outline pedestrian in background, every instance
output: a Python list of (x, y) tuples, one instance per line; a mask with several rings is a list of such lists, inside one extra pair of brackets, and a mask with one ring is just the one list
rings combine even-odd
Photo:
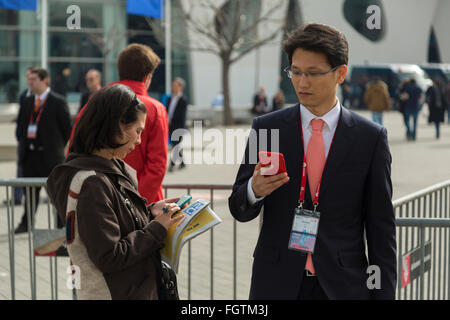
[(169, 120), (169, 137), (172, 148), (169, 167), (169, 172), (173, 171), (176, 164), (179, 163), (179, 168), (182, 169), (186, 166), (183, 159), (182, 142), (183, 136), (180, 134), (173, 134), (178, 129), (186, 129), (187, 108), (188, 104), (187, 98), (183, 94), (186, 84), (184, 79), (177, 77), (172, 81), (172, 94), (168, 101), (168, 106), (167, 108)]
[(102, 88), (101, 81), (101, 72), (95, 69), (91, 69), (86, 73), (85, 78), (86, 86), (89, 92), (85, 92), (82, 96), (80, 102), (79, 110), (78, 112), (86, 105), (89, 99), (94, 93)]
[(429, 123), (434, 123), (436, 130), (436, 139), (440, 139), (440, 123), (444, 121), (445, 111), (447, 108), (447, 103), (445, 98), (443, 84), (442, 86), (441, 80), (437, 79), (433, 79), (433, 86), (429, 87), (426, 93), (426, 101), (428, 105), (429, 109), (429, 115), (428, 119)]
[(257, 115), (261, 115), (267, 113), (268, 109), (268, 105), (267, 98), (265, 94), (265, 88), (261, 87), (259, 91), (254, 95), (253, 100), (253, 106), (251, 110), (252, 113)]
[(172, 218), (172, 214), (181, 209), (173, 203), (176, 199), (158, 201), (148, 207), (144, 198), (139, 194), (136, 171), (121, 160), (141, 143), (141, 134), (146, 130), (147, 108), (128, 86), (116, 84), (101, 89), (91, 98), (76, 127), (69, 155), (64, 163), (54, 169), (47, 181), (47, 187), (50, 199), (56, 207), (61, 218), (67, 220), (67, 247), (72, 264), (78, 266), (81, 286), (76, 293), (81, 300), (91, 299), (95, 300), (120, 299), (152, 300), (161, 298), (160, 290), (162, 286), (160, 249), (163, 247), (168, 228), (184, 216)]
[[(63, 97), (53, 92), (49, 86), (49, 77), (48, 73), (45, 69), (36, 67), (31, 69), (27, 81), (32, 95), (24, 99), (24, 105), (18, 117), (18, 127), (20, 124), (20, 129), (18, 134), (20, 142), (19, 161), (22, 166), (24, 177), (47, 177), (55, 166), (63, 162), (64, 158), (64, 150), (70, 136), (71, 128), (71, 122), (69, 110), (67, 103)], [(22, 233), (27, 231), (31, 226), (28, 225), (27, 215), (30, 214), (32, 225), (34, 220), (34, 215), (38, 207), (39, 201), (40, 188), (38, 186), (35, 190), (34, 198), (35, 200), (35, 205), (28, 203), (34, 197), (30, 193), (30, 199), (25, 199), (24, 212), (19, 226), (16, 228), (15, 233)], [(58, 227), (63, 227), (63, 222), (58, 220)], [(28, 213), (28, 206), (32, 209)]]
[[(21, 147), (21, 138), (20, 136), (22, 128), (22, 124), (19, 121), (19, 115), (23, 112), (24, 106), (24, 102), (26, 98), (31, 96), (33, 94), (30, 90), (29, 86), (26, 87), (28, 88), (24, 90), (19, 97), (19, 108), (18, 117), (16, 120), (16, 128), (15, 133), (16, 139), (18, 143), (17, 148), (17, 170), (16, 172), (17, 178), (23, 177), (23, 171), (22, 166), (19, 161), (19, 154)], [(22, 202), (22, 200), (24, 193), (24, 187), (15, 187), (14, 190), (14, 204), (19, 206)], [(36, 67), (28, 67), (26, 73), (26, 77), (28, 80), (31, 70)], [(6, 204), (6, 199), (5, 202)]]
[(277, 93), (276, 94), (273, 98), (272, 103), (272, 110), (270, 111), (275, 111), (279, 110), (283, 108), (285, 104), (285, 97), (283, 93), (282, 89), (278, 89)]
[(445, 88), (445, 95), (447, 106), (447, 120), (449, 125), (450, 123), (450, 82), (449, 80)]
[[(137, 171), (137, 176), (139, 183), (139, 193), (150, 202), (154, 202), (163, 199), (162, 182), (164, 178), (167, 166), (168, 140), (168, 126), (167, 113), (165, 107), (158, 101), (148, 95), (148, 89), (150, 86), (154, 72), (160, 63), (160, 59), (150, 47), (140, 44), (130, 44), (120, 52), (117, 65), (120, 81), (109, 84), (122, 84), (131, 88), (136, 94), (140, 101), (144, 103), (147, 109), (146, 118), (146, 126), (142, 136), (142, 143), (140, 144), (124, 158), (125, 162)], [(78, 121), (86, 108), (85, 106), (77, 116), (72, 134), (72, 136)]]
[(372, 81), (368, 83), (364, 96), (364, 101), (368, 108), (372, 113), (372, 120), (382, 126), (383, 126), (383, 112), (390, 110), (391, 101), (387, 85), (384, 81), (377, 77)]
[[(417, 121), (421, 106), (424, 96), (422, 89), (417, 85), (416, 81), (413, 77), (405, 87), (403, 95), (405, 102), (404, 121), (407, 129), (406, 134), (407, 140), (415, 141), (417, 136)], [(412, 126), (410, 120), (414, 120)]]

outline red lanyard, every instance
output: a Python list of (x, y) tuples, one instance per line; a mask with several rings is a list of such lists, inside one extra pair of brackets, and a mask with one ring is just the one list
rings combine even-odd
[(44, 103), (41, 104), (39, 108), (39, 112), (35, 120), (33, 122), (33, 116), (35, 113), (33, 108), (31, 112), (30, 114), (30, 117), (29, 124), (31, 124), (35, 123), (37, 126), (41, 118), (43, 110), (45, 106), (45, 102), (46, 102), (45, 100)]
[[(303, 159), (301, 184), (299, 200), (299, 208), (302, 208), (305, 198), (306, 185), (307, 175), (306, 149), (305, 147), (301, 115), (301, 110), (300, 112), (300, 127), (302, 139), (304, 155)], [(319, 202), (319, 196), (322, 178), (324, 176), (322, 175), (316, 190), (313, 201), (314, 207), (314, 211), (317, 207)], [(332, 144), (331, 142), (330, 148), (331, 150), (331, 144), (332, 146), (334, 140), (334, 136), (333, 134)], [(325, 164), (326, 164), (329, 153), (328, 153), (327, 157), (325, 160)], [(336, 130), (334, 133), (335, 134)]]

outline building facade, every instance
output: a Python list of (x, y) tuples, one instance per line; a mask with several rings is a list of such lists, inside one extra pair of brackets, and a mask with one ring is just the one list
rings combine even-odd
[[(375, 63), (399, 63), (450, 62), (450, 41), (446, 33), (450, 30), (450, 21), (445, 17), (450, 10), (450, 1), (440, 0), (249, 0), (255, 2), (245, 18), (254, 20), (271, 3), (282, 1), (283, 5), (273, 17), (282, 23), (286, 21), (286, 26), (273, 41), (249, 53), (232, 65), (230, 75), (231, 105), (237, 107), (250, 105), (254, 94), (259, 87), (265, 87), (269, 100), (280, 87), (286, 94), (288, 101), (295, 101), (295, 96), (289, 80), (282, 71), (287, 65), (287, 60), (282, 51), (282, 43), (286, 36), (286, 32), (305, 22), (317, 22), (335, 26), (347, 36), (350, 48), (350, 64)], [(163, 60), (153, 79), (149, 94), (157, 98), (165, 92), (165, 76), (164, 21), (126, 14), (126, 0), (48, 0), (49, 13), (48, 20), (48, 65), (51, 76), (52, 88), (66, 97), (70, 103), (78, 104), (81, 93), (85, 90), (84, 75), (90, 68), (99, 69), (103, 75), (103, 84), (118, 80), (116, 65), (117, 55), (127, 44), (136, 42), (150, 45)], [(15, 103), (19, 95), (26, 87), (25, 71), (27, 67), (41, 64), (41, 22), (40, 11), (0, 9), (0, 104)], [(203, 107), (209, 106), (214, 97), (221, 89), (221, 60), (217, 55), (201, 51), (192, 51), (187, 49), (201, 35), (195, 30), (189, 29), (181, 17), (180, 10), (189, 10), (193, 0), (172, 0), (172, 31), (173, 35), (172, 56), (173, 77), (182, 76), (188, 84), (186, 92), (193, 105)], [(67, 29), (67, 8), (75, 3), (81, 9), (81, 28), (72, 30)], [(198, 9), (192, 13), (207, 21), (214, 21), (209, 12)], [(234, 0), (212, 0), (219, 8), (230, 6)], [(261, 27), (257, 32), (261, 35), (269, 31)], [(176, 42), (184, 43), (185, 47), (176, 46)], [(367, 10), (371, 6), (376, 6), (375, 11)]]

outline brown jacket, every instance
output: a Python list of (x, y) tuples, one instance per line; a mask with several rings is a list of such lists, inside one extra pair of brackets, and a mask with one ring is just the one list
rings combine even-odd
[(380, 112), (389, 110), (391, 101), (390, 102), (390, 97), (387, 85), (383, 81), (379, 80), (376, 80), (368, 84), (364, 97), (364, 101), (370, 111)]
[[(79, 297), (83, 299), (158, 299), (158, 290), (160, 286), (161, 262), (160, 252), (166, 235), (166, 230), (162, 225), (155, 221), (146, 206), (146, 200), (140, 196), (137, 190), (136, 172), (121, 160), (109, 160), (93, 155), (70, 154), (64, 163), (56, 167), (49, 176), (47, 183), (48, 193), (60, 216), (65, 219), (67, 213), (76, 212), (76, 219), (67, 224), (68, 232), (68, 249), (73, 265), (79, 266), (81, 275)], [(78, 187), (79, 191), (75, 191), (74, 186), (80, 174), (84, 174), (83, 181)], [(71, 208), (74, 202), (70, 197), (79, 198), (75, 208)], [(132, 214), (127, 198), (130, 202), (136, 215)], [(69, 196), (69, 187), (72, 192)]]

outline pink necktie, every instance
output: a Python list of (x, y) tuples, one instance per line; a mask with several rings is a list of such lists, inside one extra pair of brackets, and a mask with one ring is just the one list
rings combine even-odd
[[(320, 119), (312, 119), (311, 122), (313, 132), (308, 144), (307, 152), (306, 154), (307, 170), (309, 185), (312, 199), (314, 200), (315, 195), (318, 186), (321, 180), (323, 170), (325, 163), (325, 150), (322, 132), (324, 121)], [(311, 253), (307, 257), (306, 267), (311, 273), (315, 274)]]

